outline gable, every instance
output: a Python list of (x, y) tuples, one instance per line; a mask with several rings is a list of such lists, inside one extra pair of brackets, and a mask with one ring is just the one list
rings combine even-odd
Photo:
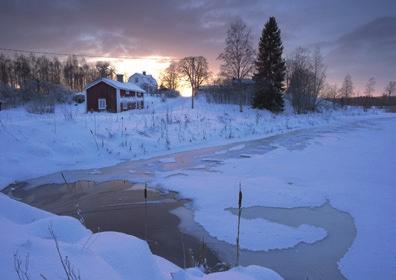
[(104, 83), (113, 88), (116, 89), (145, 93), (146, 92), (137, 85), (129, 82), (127, 83), (123, 83), (113, 80), (106, 78), (100, 78), (86, 85), (84, 89), (87, 90), (95, 86), (100, 83)]
[(99, 91), (101, 91), (107, 94), (115, 94), (116, 92), (116, 88), (102, 81), (99, 81), (99, 82), (92, 85), (86, 89), (87, 93), (87, 94)]

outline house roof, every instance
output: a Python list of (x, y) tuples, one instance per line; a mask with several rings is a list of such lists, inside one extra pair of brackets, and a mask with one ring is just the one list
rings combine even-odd
[[(157, 82), (155, 78), (152, 75), (148, 74), (136, 73), (129, 77), (128, 82), (130, 83), (134, 83), (139, 85), (144, 84), (148, 84), (154, 87), (157, 87)], [(137, 83), (135, 83), (135, 78), (138, 78), (139, 80), (139, 82)]]
[(101, 82), (103, 82), (115, 88), (122, 89), (120, 90), (132, 91), (144, 93), (146, 92), (137, 85), (133, 83), (127, 82), (129, 83), (124, 83), (113, 80), (106, 78), (100, 78), (86, 85), (84, 89), (86, 90), (86, 89), (90, 88), (95, 85)]

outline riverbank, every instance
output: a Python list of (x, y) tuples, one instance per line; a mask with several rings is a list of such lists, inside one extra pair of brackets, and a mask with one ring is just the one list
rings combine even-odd
[[(159, 152), (167, 155), (150, 157), (144, 160), (134, 161), (124, 161), (113, 166), (103, 168), (81, 169), (78, 161), (73, 169), (62, 173), (68, 181), (91, 180), (98, 182), (119, 179), (142, 183), (147, 182), (153, 187), (177, 192), (184, 198), (192, 198), (191, 207), (194, 223), (198, 223), (211, 237), (232, 247), (235, 243), (235, 215), (226, 210), (235, 206), (236, 195), (241, 181), (244, 194), (244, 207), (270, 207), (279, 208), (318, 207), (327, 201), (336, 209), (350, 214), (356, 224), (357, 236), (351, 247), (344, 257), (335, 264), (342, 275), (349, 279), (368, 279), (378, 274), (383, 279), (392, 279), (394, 271), (389, 261), (394, 253), (392, 249), (394, 228), (386, 222), (390, 219), (389, 214), (395, 212), (388, 199), (393, 195), (390, 187), (389, 168), (395, 165), (394, 158), (387, 156), (393, 153), (394, 133), (394, 117), (389, 114), (380, 113), (372, 115), (360, 115), (331, 120), (324, 125), (317, 125), (321, 121), (309, 124), (309, 128), (291, 129), (286, 133), (281, 129), (273, 130), (274, 136), (252, 141), (242, 141), (238, 139), (222, 140), (222, 146), (192, 149), (193, 142), (188, 151), (176, 153), (177, 149), (188, 148), (180, 146), (174, 149)], [(281, 221), (269, 222), (268, 217), (254, 218), (242, 217), (241, 247), (243, 251), (265, 251), (294, 249), (304, 243), (315, 245), (327, 238), (329, 234), (322, 226), (308, 225), (293, 226)], [(65, 180), (59, 171), (48, 175), (27, 180), (28, 188), (49, 183), (61, 183)], [(372, 229), (378, 229), (382, 234), (381, 239), (377, 240)], [(43, 156), (43, 170), (54, 161), (45, 162), (47, 156)], [(364, 274), (359, 264), (364, 262), (366, 264)], [(22, 239), (12, 246), (19, 247), (23, 243)], [(26, 170), (20, 169), (20, 176), (26, 176)], [(288, 265), (299, 266), (298, 258), (296, 263), (288, 263)], [(374, 256), (378, 258), (374, 261), (367, 261)], [(97, 165), (102, 164), (106, 161), (98, 160)], [(114, 154), (113, 161), (121, 154)], [(37, 173), (36, 168), (27, 172)], [(56, 164), (50, 168), (62, 168)], [(40, 160), (36, 167), (41, 168)], [(380, 168), (373, 169), (372, 164)], [(26, 161), (27, 166), (32, 163)]]
[(120, 232), (135, 236), (147, 242), (153, 254), (160, 256), (183, 268), (195, 267), (203, 264), (208, 270), (217, 269), (228, 269), (228, 267), (221, 264), (217, 257), (204, 243), (201, 237), (196, 237), (189, 234), (183, 234), (178, 227), (180, 221), (178, 217), (171, 212), (175, 209), (184, 208), (189, 201), (180, 199), (175, 193), (161, 192), (157, 190), (147, 189), (147, 202), (144, 198), (144, 185), (131, 183), (124, 180), (97, 183), (90, 181), (81, 181), (65, 184), (47, 184), (31, 189), (27, 189), (24, 183), (13, 185), (3, 190), (4, 193), (17, 200), (46, 211), (63, 216), (70, 216), (76, 218), (86, 227), (94, 233), (109, 231)]
[(54, 114), (31, 114), (20, 108), (0, 111), (0, 142), (2, 161), (0, 161), (0, 189), (16, 181), (21, 181), (59, 171), (105, 167), (132, 160), (151, 158), (156, 156), (199, 148), (262, 138), (289, 132), (294, 130), (318, 127), (333, 124), (340, 124), (358, 120), (386, 115), (382, 111), (374, 110), (365, 111), (358, 108), (348, 108), (335, 110), (331, 108), (323, 108), (322, 112), (300, 115), (294, 114), (288, 103), (283, 114), (273, 114), (264, 110), (257, 110), (246, 107), (243, 113), (239, 113), (239, 106), (233, 105), (207, 104), (205, 100), (197, 99), (196, 108), (191, 111), (189, 99), (177, 98), (162, 102), (158, 99), (154, 99), (147, 109), (128, 111), (119, 114), (105, 113), (84, 113), (84, 104), (78, 106), (66, 105), (57, 106)]

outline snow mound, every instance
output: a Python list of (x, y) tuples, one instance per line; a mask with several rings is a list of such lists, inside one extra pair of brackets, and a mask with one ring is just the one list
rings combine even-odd
[(210, 274), (203, 274), (196, 270), (191, 270), (179, 271), (172, 274), (173, 280), (270, 280), (281, 280), (282, 278), (276, 273), (271, 270), (258, 266), (254, 266), (241, 267), (237, 267), (225, 272), (214, 273)]
[(16, 259), (22, 262), (24, 269), (27, 262), (28, 264), (26, 271), (30, 279), (42, 279), (40, 274), (49, 279), (59, 279), (65, 276), (56, 247), (56, 243), (49, 230), (51, 229), (56, 238), (63, 258), (67, 258), (70, 262), (73, 270), (84, 279), (106, 280), (111, 279), (148, 279), (152, 280), (181, 279), (282, 279), (277, 274), (263, 268), (240, 268), (226, 272), (209, 275), (198, 273), (197, 269), (191, 269), (184, 271), (177, 266), (162, 258), (152, 254), (147, 243), (133, 236), (115, 232), (109, 232), (93, 233), (85, 228), (78, 220), (71, 217), (54, 215), (27, 205), (0, 194), (0, 249), (0, 271), (1, 279), (19, 279), (13, 265)]

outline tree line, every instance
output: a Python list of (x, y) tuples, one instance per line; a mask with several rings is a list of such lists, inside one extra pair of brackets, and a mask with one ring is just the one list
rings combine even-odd
[(109, 62), (103, 61), (97, 61), (95, 64), (89, 63), (83, 58), (79, 59), (76, 55), (71, 55), (62, 60), (55, 56), (53, 57), (17, 54), (13, 56), (10, 56), (0, 53), (0, 102), (5, 102), (5, 106), (10, 107), (25, 104), (29, 112), (44, 113), (53, 112), (55, 103), (61, 103), (70, 101), (74, 92), (82, 91), (86, 84), (100, 77), (104, 77), (113, 78), (115, 74), (115, 69)]
[[(347, 74), (340, 88), (336, 85), (330, 85), (326, 80), (326, 73), (327, 67), (318, 47), (311, 50), (299, 47), (286, 58), (283, 57), (283, 47), (280, 30), (275, 17), (270, 17), (262, 31), (257, 50), (253, 47), (251, 31), (241, 19), (233, 20), (226, 31), (225, 46), (223, 52), (219, 54), (218, 59), (222, 62), (220, 75), (211, 85), (205, 87), (206, 95), (209, 99), (221, 103), (236, 103), (240, 105), (240, 111), (244, 110), (242, 105), (251, 104), (254, 108), (267, 109), (273, 112), (282, 112), (285, 98), (289, 99), (296, 113), (305, 113), (316, 110), (321, 98), (328, 99), (343, 104), (345, 99), (352, 97), (355, 93), (351, 75)], [(202, 57), (185, 57), (179, 63), (173, 62), (162, 74), (161, 79), (164, 87), (177, 90), (179, 78), (187, 80), (192, 87), (192, 108), (195, 94), (203, 84), (208, 82), (210, 76), (206, 59)], [(372, 96), (375, 91), (376, 80), (372, 77), (368, 80), (364, 92), (364, 96)], [(384, 95), (389, 96), (396, 94), (396, 81), (390, 81), (384, 91)]]
[[(310, 50), (303, 48), (298, 48), (288, 57), (284, 59), (281, 31), (274, 16), (270, 17), (264, 26), (259, 40), (257, 49), (253, 47), (251, 31), (241, 18), (231, 22), (226, 32), (225, 45), (224, 49), (217, 57), (221, 62), (220, 73), (217, 79), (212, 79), (212, 85), (208, 86), (211, 75), (206, 58), (202, 56), (189, 56), (172, 63), (160, 75), (161, 84), (160, 89), (176, 92), (182, 80), (190, 85), (192, 92), (191, 104), (194, 109), (194, 99), (200, 88), (206, 84), (206, 91), (210, 98), (219, 102), (239, 103), (241, 112), (244, 105), (249, 104), (258, 109), (267, 109), (273, 112), (282, 112), (284, 105), (284, 98), (289, 99), (296, 113), (304, 113), (317, 110), (319, 96), (334, 100), (344, 100), (354, 95), (354, 88), (351, 75), (346, 76), (340, 88), (336, 85), (331, 85), (326, 82), (326, 72), (327, 68), (319, 49)], [(107, 61), (98, 61), (94, 64), (88, 62), (83, 58), (72, 55), (63, 60), (53, 57), (18, 54), (12, 57), (0, 53), (0, 97), (9, 96), (6, 92), (16, 91), (23, 95), (23, 99), (28, 99), (36, 93), (50, 93), (56, 84), (72, 91), (82, 91), (86, 84), (100, 77), (115, 78), (115, 68)], [(367, 83), (365, 91), (365, 96), (371, 96), (375, 91), (375, 78), (370, 78)], [(396, 94), (396, 81), (390, 81), (383, 94), (390, 96)]]
[(87, 63), (84, 58), (80, 59), (74, 55), (69, 56), (64, 60), (60, 60), (57, 56), (50, 58), (46, 56), (41, 56), (17, 54), (11, 57), (4, 54), (0, 54), (0, 82), (4, 85), (14, 89), (23, 89), (29, 87), (33, 83), (40, 87), (40, 84), (50, 83), (58, 85), (62, 85), (74, 91), (82, 91), (83, 87), (89, 82), (101, 77), (108, 77), (112, 78), (114, 75), (114, 68), (109, 62), (103, 61), (99, 61), (95, 64)]

